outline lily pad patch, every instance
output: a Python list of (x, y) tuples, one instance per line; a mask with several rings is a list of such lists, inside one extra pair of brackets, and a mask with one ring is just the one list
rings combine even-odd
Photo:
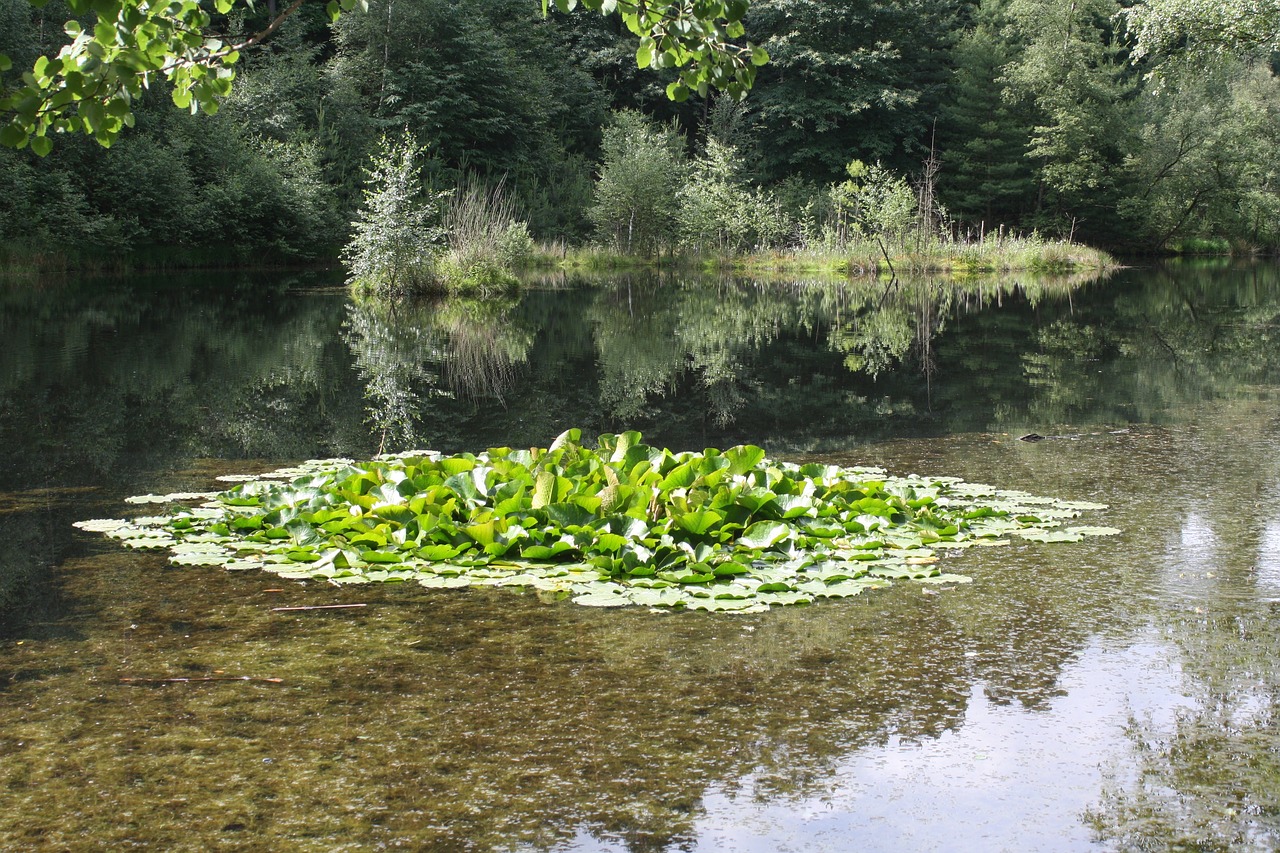
[(490, 586), (532, 587), (541, 598), (597, 607), (637, 606), (739, 613), (857, 595), (901, 580), (960, 584), (968, 579), (939, 569), (940, 552), (981, 545), (1007, 545), (1013, 535), (1024, 541), (1063, 542), (1119, 533), (1109, 527), (1064, 525), (1100, 504), (1056, 500), (945, 477), (891, 476), (881, 469), (778, 462), (753, 445), (685, 453), (647, 446), (638, 432), (600, 436), (593, 448), (583, 444), (578, 430), (569, 430), (547, 448), (494, 448), (482, 453), (445, 456), (428, 451), (383, 456), (363, 464), (343, 459), (315, 460), (250, 479), (223, 477), (236, 485), (218, 494), (190, 493), (129, 499), (133, 503), (167, 504), (172, 514), (78, 522), (77, 528), (106, 535), (134, 548), (168, 549), (173, 565), (266, 570), (287, 578), (338, 584), (412, 582), (438, 589)]

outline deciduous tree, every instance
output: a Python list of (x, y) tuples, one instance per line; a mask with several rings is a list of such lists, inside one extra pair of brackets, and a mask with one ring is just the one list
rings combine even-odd
[(1146, 0), (1122, 12), (1129, 26), (1137, 38), (1135, 56), (1173, 52), (1199, 59), (1214, 55), (1248, 53), (1266, 53), (1280, 49), (1280, 5), (1272, 0)]

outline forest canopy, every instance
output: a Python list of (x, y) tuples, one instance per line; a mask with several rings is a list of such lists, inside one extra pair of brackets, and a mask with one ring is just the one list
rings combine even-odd
[[(385, 134), (405, 134), (426, 151), (421, 170), (424, 191), (440, 192), (474, 181), (505, 184), (535, 240), (592, 241), (653, 251), (769, 251), (832, 246), (850, 229), (903, 241), (902, 211), (911, 195), (920, 222), (960, 240), (994, 231), (1072, 237), (1109, 248), (1163, 249), (1213, 238), (1243, 249), (1280, 248), (1280, 92), (1273, 61), (1277, 21), (1268, 4), (1158, 0), (1131, 6), (1118, 0), (894, 0), (683, 2), (644, 6), (678, 11), (642, 19), (636, 5), (595, 0), (569, 15), (531, 0), (372, 0), (336, 17), (321, 3), (188, 6), (208, 30), (173, 30), (176, 60), (129, 11), (139, 0), (0, 0), (0, 47), (13, 62), (0, 76), (7, 108), (3, 141), (26, 149), (0, 148), (0, 249), (54, 243), (86, 251), (120, 252), (163, 246), (259, 258), (332, 256), (347, 239), (375, 143)], [(665, 169), (662, 199), (619, 196), (619, 187), (655, 187), (630, 169)], [(652, 221), (618, 229), (630, 206), (654, 212)], [(652, 145), (648, 152), (619, 147), (619, 127)], [(113, 41), (120, 51), (95, 57), (99, 38)], [(129, 52), (142, 40), (151, 66)]]

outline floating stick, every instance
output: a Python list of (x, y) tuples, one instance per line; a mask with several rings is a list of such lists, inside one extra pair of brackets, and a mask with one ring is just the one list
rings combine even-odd
[(138, 684), (187, 683), (222, 682), (246, 682), (283, 683), (283, 679), (274, 677), (230, 676), (210, 676), (206, 677), (189, 677), (147, 678), (123, 677), (119, 679), (121, 683)]

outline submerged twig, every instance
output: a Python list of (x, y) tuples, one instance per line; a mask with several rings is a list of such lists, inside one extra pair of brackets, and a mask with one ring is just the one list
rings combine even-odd
[(324, 605), (302, 606), (289, 606), (272, 608), (272, 612), (293, 611), (303, 611), (335, 609), (362, 608), (368, 606), (363, 603), (357, 603), (355, 604), (340, 604)]
[(272, 677), (231, 676), (208, 676), (204, 677), (188, 677), (146, 678), (124, 677), (119, 679), (121, 683), (134, 684), (192, 683), (219, 682), (243, 682), (282, 683), (284, 679)]

